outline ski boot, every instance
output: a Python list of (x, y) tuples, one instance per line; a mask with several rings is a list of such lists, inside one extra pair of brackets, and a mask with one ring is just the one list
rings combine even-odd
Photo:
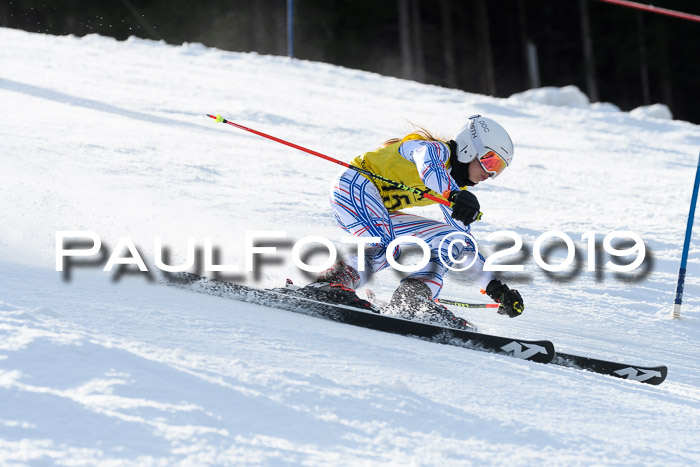
[(407, 319), (425, 321), (432, 324), (463, 330), (475, 331), (476, 327), (464, 319), (456, 316), (444, 306), (432, 300), (432, 293), (429, 287), (422, 281), (415, 279), (405, 279), (399, 286), (394, 293), (387, 307), (387, 311), (392, 314), (396, 314)]
[(325, 282), (331, 284), (335, 284), (354, 290), (360, 286), (361, 282), (359, 272), (355, 269), (342, 262), (338, 262), (328, 269), (320, 273), (315, 282)]
[[(378, 309), (370, 302), (362, 299), (356, 295), (355, 290), (360, 284), (360, 277), (357, 271), (353, 268), (341, 262), (339, 262), (327, 270), (320, 273), (316, 281), (304, 287), (297, 288), (294, 293), (300, 296), (311, 299), (329, 303), (346, 305), (377, 313), (379, 313)], [(287, 287), (290, 287), (289, 281)]]
[(346, 287), (338, 283), (320, 282), (314, 282), (297, 290), (296, 294), (307, 298), (333, 304), (340, 304), (378, 313), (378, 309), (372, 303), (357, 296), (355, 290)]

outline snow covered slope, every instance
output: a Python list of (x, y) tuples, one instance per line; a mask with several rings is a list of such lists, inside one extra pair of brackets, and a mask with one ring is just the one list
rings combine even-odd
[[(102, 37), (53, 37), (0, 28), (0, 207), (4, 221), (0, 226), (0, 463), (17, 462), (173, 464), (490, 463), (515, 465), (597, 463), (691, 464), (700, 462), (697, 434), (700, 430), (700, 243), (692, 241), (682, 321), (669, 319), (700, 139), (700, 128), (690, 123), (641, 117), (606, 106), (549, 106), (520, 99), (497, 99), (315, 63), (219, 51), (193, 44), (176, 47), (143, 40), (118, 41)], [(291, 263), (288, 243), (310, 234), (340, 239), (327, 205), (326, 191), (339, 166), (214, 122), (204, 114), (215, 113), (346, 161), (410, 130), (407, 120), (450, 136), (475, 112), (494, 117), (510, 131), (517, 149), (514, 162), (504, 175), (476, 188), (485, 218), (472, 229), (484, 251), (493, 251), (499, 239), (485, 240), (498, 230), (514, 230), (526, 241), (525, 272), (503, 276), (525, 296), (525, 316), (512, 320), (481, 310), (467, 314), (485, 332), (553, 341), (559, 350), (640, 364), (667, 364), (669, 377), (660, 387), (436, 344), (163, 287), (141, 275), (101, 273), (101, 264), (72, 270), (70, 282), (54, 270), (56, 230), (92, 230), (112, 249), (121, 237), (131, 237), (150, 265), (157, 236), (182, 260), (188, 235), (202, 245), (207, 235), (220, 247), (222, 262), (244, 266), (246, 231), (286, 231), (278, 258), (239, 278), (244, 283), (263, 287), (280, 285), (286, 277), (308, 281)], [(649, 247), (646, 275), (617, 277), (599, 258), (597, 271), (587, 271), (585, 232), (596, 231), (598, 240), (616, 229), (637, 232)], [(583, 264), (572, 278), (566, 272), (547, 274), (533, 262), (533, 241), (549, 229), (565, 232), (576, 242)], [(444, 298), (483, 301), (475, 286), (454, 273), (446, 280)], [(399, 276), (386, 270), (370, 284), (380, 297), (388, 298)], [(422, 215), (439, 218), (436, 208), (420, 208)]]

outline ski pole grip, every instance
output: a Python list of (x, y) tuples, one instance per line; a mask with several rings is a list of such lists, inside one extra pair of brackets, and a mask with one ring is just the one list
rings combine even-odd
[(452, 191), (451, 191), (448, 189), (441, 194), (447, 200), (451, 202), (452, 202), (451, 196), (452, 198)]
[[(452, 191), (448, 190), (446, 190), (442, 193), (442, 197), (449, 201), (452, 204), (454, 197), (460, 192), (456, 191)], [(475, 221), (479, 221), (482, 219), (483, 213), (484, 212), (479, 212), (476, 217)], [(450, 207), (452, 206), (450, 203)], [(445, 204), (447, 203), (442, 203)]]

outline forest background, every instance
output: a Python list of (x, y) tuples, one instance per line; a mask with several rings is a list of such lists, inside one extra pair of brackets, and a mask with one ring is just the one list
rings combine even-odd
[[(666, 103), (675, 118), (700, 124), (700, 23), (627, 8), (595, 0), (293, 0), (293, 57), (300, 59), (318, 61), (499, 97), (538, 87), (576, 85), (594, 102), (610, 102), (625, 110), (654, 103)], [(173, 43), (196, 42), (226, 50), (288, 56), (288, 0), (102, 0), (1, 0), (0, 5), (0, 26), (58, 35), (73, 34), (79, 36), (96, 33), (125, 41), (130, 35)], [(699, 0), (653, 0), (655, 6), (699, 15)]]

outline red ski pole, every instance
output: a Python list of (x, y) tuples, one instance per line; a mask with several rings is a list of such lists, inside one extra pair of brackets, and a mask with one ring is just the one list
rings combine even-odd
[(353, 166), (347, 163), (296, 144), (276, 137), (244, 126), (226, 119), (219, 115), (215, 115), (207, 114), (207, 116), (213, 119), (217, 122), (225, 123), (243, 130), (307, 153), (356, 171), (369, 177), (382, 181), (402, 190), (408, 191), (449, 207), (451, 206), (450, 201), (441, 197), (434, 195), (427, 191), (412, 187), (407, 186), (399, 182), (384, 177), (367, 170)]

